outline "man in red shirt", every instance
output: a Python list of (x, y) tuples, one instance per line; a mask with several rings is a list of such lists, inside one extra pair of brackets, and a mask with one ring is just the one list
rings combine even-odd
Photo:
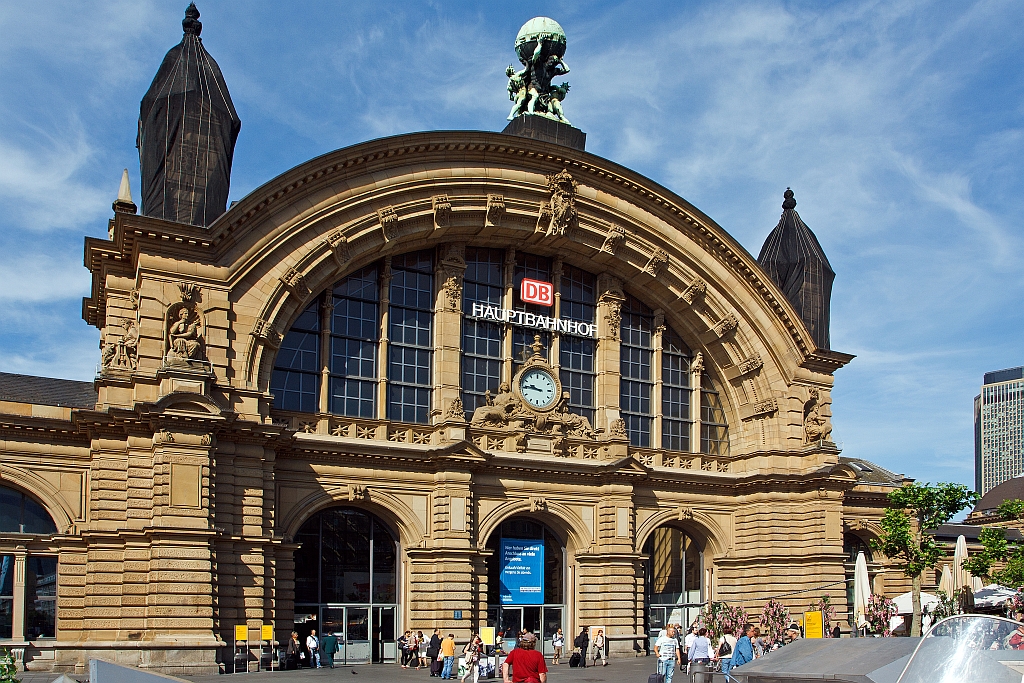
[(536, 650), (537, 639), (535, 635), (528, 633), (522, 637), (518, 646), (509, 653), (502, 666), (503, 683), (547, 683), (547, 668), (543, 655)]

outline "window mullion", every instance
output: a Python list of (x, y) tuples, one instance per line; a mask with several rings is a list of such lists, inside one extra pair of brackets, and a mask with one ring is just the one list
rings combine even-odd
[(390, 288), (392, 277), (392, 256), (387, 256), (384, 260), (384, 266), (380, 286), (380, 337), (378, 349), (378, 388), (376, 406), (377, 419), (383, 419), (387, 417), (388, 395), (388, 354), (390, 314)]
[(662, 448), (663, 412), (663, 343), (665, 327), (665, 319), (664, 312), (660, 310), (655, 310), (652, 331), (653, 358), (651, 366), (651, 377), (654, 383), (652, 388), (651, 405), (651, 411), (653, 415), (653, 423), (651, 431), (651, 448)]
[(702, 452), (701, 444), (702, 440), (701, 418), (702, 404), (702, 384), (703, 356), (699, 351), (695, 355), (690, 367), (691, 379), (690, 411), (691, 417), (691, 428), (690, 451), (698, 453)]
[(320, 344), (321, 376), (319, 398), (318, 396), (319, 413), (324, 414), (330, 413), (330, 368), (332, 355), (331, 344), (331, 339), (333, 304), (333, 292), (329, 289), (323, 296), (320, 307), (321, 323)]

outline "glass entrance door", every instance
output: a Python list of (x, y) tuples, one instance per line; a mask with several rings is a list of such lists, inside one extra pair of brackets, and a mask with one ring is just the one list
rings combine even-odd
[(370, 662), (371, 654), (369, 608), (354, 606), (333, 606), (323, 608), (322, 615), (323, 632), (320, 637), (333, 633), (338, 637), (338, 652), (334, 655), (335, 664), (365, 664)]
[(500, 617), (499, 630), (504, 633), (505, 648), (506, 652), (515, 646), (518, 634), (524, 629), (537, 635), (542, 642), (539, 649), (546, 655), (552, 654), (551, 638), (558, 628), (564, 628), (562, 622), (563, 606), (537, 606), (501, 606), (500, 611)]
[(395, 607), (375, 607), (371, 624), (371, 653), (373, 663), (394, 663), (398, 657), (395, 627)]

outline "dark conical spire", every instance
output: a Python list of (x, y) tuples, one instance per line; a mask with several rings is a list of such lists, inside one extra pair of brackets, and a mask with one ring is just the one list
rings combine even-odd
[(192, 2), (185, 11), (182, 41), (168, 52), (141, 104), (137, 145), (139, 149), (142, 181), (141, 198), (142, 214), (205, 227), (226, 211), (234, 147), (241, 125), (219, 66), (204, 48), (200, 37), (202, 26), (196, 6)]
[(779, 223), (766, 240), (758, 258), (760, 264), (782, 291), (798, 313), (810, 332), (818, 348), (829, 349), (830, 344), (829, 333), (831, 290), (835, 275), (817, 239), (795, 210), (796, 202), (793, 191), (788, 188), (784, 194), (783, 213)]

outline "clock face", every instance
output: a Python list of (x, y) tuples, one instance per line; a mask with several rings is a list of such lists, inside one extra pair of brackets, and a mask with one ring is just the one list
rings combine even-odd
[(557, 386), (554, 378), (549, 371), (539, 368), (533, 368), (524, 372), (519, 381), (520, 392), (528, 404), (535, 408), (542, 409), (549, 407), (555, 402)]

